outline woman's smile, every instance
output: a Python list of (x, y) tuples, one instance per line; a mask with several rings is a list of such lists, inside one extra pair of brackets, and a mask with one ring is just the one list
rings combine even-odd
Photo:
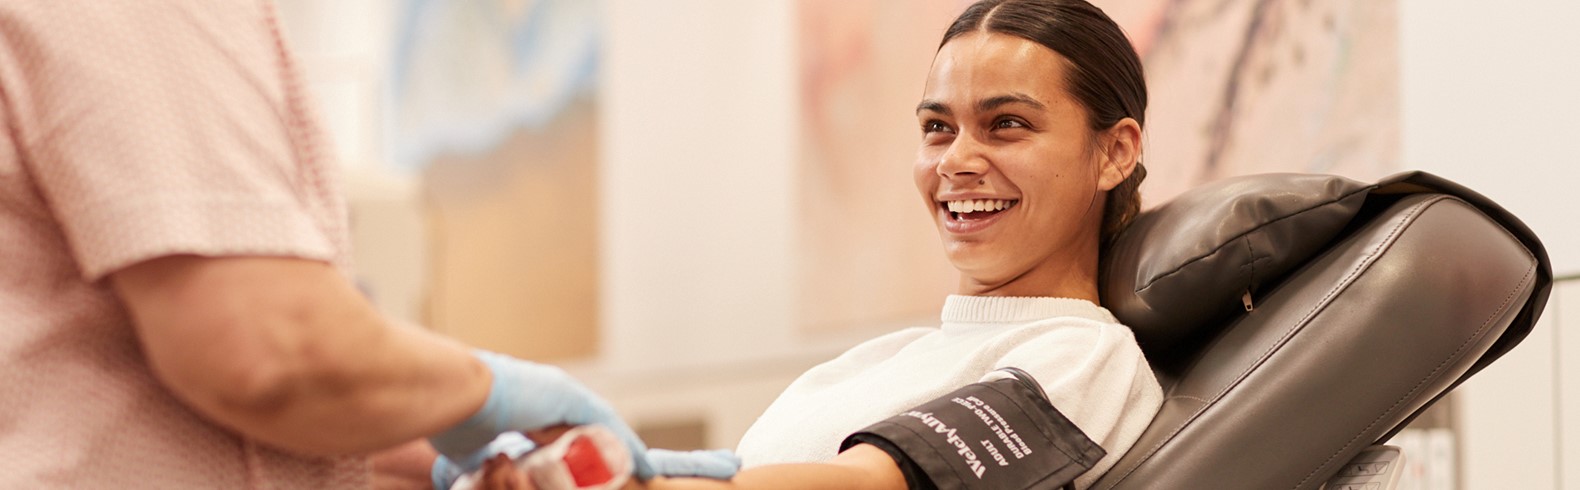
[(1019, 199), (976, 198), (975, 199), (954, 198), (939, 201), (939, 208), (944, 228), (949, 234), (966, 235), (976, 233), (986, 229), (996, 223), (1019, 203)]

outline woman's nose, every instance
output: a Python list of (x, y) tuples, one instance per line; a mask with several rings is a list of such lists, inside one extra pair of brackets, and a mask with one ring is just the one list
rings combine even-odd
[(937, 168), (939, 175), (948, 180), (959, 180), (975, 179), (983, 175), (989, 170), (990, 166), (979, 145), (970, 138), (961, 136), (954, 140), (949, 147), (940, 157)]

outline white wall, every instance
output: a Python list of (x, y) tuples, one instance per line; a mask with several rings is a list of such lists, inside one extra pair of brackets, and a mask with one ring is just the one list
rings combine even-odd
[(602, 198), (601, 358), (587, 366), (571, 366), (573, 372), (606, 396), (633, 422), (698, 419), (709, 422), (709, 445), (732, 448), (741, 434), (797, 374), (877, 331), (871, 330), (809, 337), (797, 331), (794, 202), (799, 145), (799, 94), (793, 0), (669, 0), (609, 0), (607, 7), (606, 54), (599, 102)]
[(795, 121), (797, 77), (794, 67), (793, 11), (790, 1), (680, 0), (664, 1), (610, 0), (600, 106), (602, 170), (603, 347), (608, 367), (633, 369), (705, 364), (758, 355), (789, 342), (792, 329), (792, 182), (797, 142)]
[(1543, 239), (1559, 273), (1580, 272), (1580, 209), (1573, 200), (1580, 182), (1580, 56), (1580, 3), (1572, 0), (1531, 0), (1508, 4), (1468, 0), (1400, 0), (1404, 166), (1427, 170), (1467, 185), (1494, 199), (1525, 221)]
[[(1533, 0), (1508, 4), (1466, 0), (1400, 0), (1404, 166), (1430, 171), (1478, 190), (1521, 217), (1544, 241), (1558, 273), (1580, 271), (1580, 212), (1575, 211), (1580, 182), (1580, 52), (1580, 3), (1572, 0)], [(1529, 488), (1579, 488), (1580, 439), (1574, 432), (1580, 421), (1575, 406), (1580, 375), (1580, 345), (1559, 333), (1580, 327), (1580, 317), (1559, 322), (1560, 298), (1576, 295), (1558, 294), (1542, 323), (1523, 344), (1458, 390), (1463, 489)], [(1570, 311), (1580, 311), (1580, 304), (1570, 299)]]

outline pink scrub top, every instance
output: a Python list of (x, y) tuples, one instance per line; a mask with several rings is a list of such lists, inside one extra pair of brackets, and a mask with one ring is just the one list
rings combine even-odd
[(290, 256), (332, 262), (347, 270), (346, 209), (334, 178), (328, 143), (311, 110), (302, 78), (282, 39), (273, 4), (267, 0), (7, 0), (0, 3), (0, 488), (179, 488), (227, 489), (366, 488), (370, 478), (366, 458), (312, 458), (267, 447), (209, 422), (180, 403), (152, 374), (122, 304), (109, 288), (105, 276), (136, 263), (171, 254)]

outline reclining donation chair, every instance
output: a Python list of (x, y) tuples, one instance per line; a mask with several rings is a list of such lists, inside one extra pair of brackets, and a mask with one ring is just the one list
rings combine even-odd
[(1481, 195), (1433, 175), (1411, 171), (1370, 185), (1334, 176), (1275, 174), (1228, 179), (1199, 188), (1144, 214), (1106, 250), (1101, 276), (1103, 302), (1133, 330), (1165, 390), (1166, 402), (1140, 440), (1093, 489), (1316, 489), (1347, 468), (1359, 452), (1392, 436), (1429, 405), (1514, 346), (1530, 332), (1550, 293), (1551, 271), (1544, 247), (1524, 224)]

